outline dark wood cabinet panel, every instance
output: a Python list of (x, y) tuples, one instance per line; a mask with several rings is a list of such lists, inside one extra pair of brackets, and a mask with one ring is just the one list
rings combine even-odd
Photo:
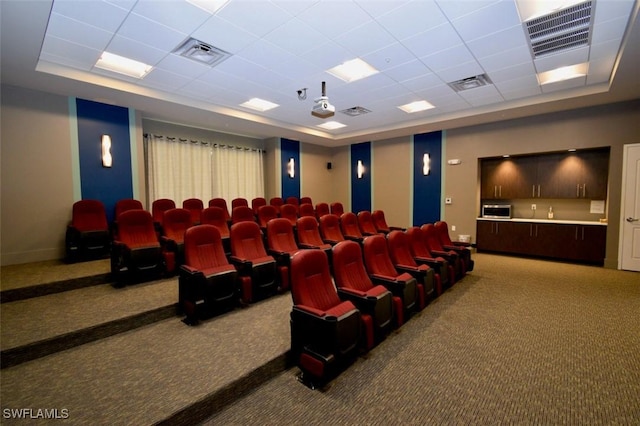
[(598, 199), (606, 199), (608, 174), (609, 148), (568, 153), (555, 153), (499, 159), (491, 159), (483, 160), (481, 164), (481, 199), (515, 199), (556, 198), (573, 199), (577, 198)]
[(605, 255), (606, 237), (606, 226), (595, 225), (565, 224), (526, 222), (489, 221), (477, 221), (477, 246), (478, 250), (515, 254), (599, 264), (603, 263)]

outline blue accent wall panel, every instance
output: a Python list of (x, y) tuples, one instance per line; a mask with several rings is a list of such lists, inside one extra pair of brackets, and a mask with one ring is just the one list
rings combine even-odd
[[(413, 171), (413, 226), (419, 226), (426, 223), (433, 223), (440, 220), (441, 212), (442, 156), (442, 131), (414, 135), (414, 149), (413, 156), (414, 160)], [(429, 153), (431, 159), (430, 163), (431, 167), (430, 174), (426, 176), (423, 173), (423, 159), (424, 153)]]
[[(281, 140), (281, 188), (282, 198), (293, 197), (300, 198), (300, 142), (283, 138)], [(288, 163), (291, 158), (294, 158), (295, 168), (295, 175), (292, 179), (289, 175), (287, 167)]]
[[(76, 99), (77, 115), (81, 195), (83, 199), (97, 199), (104, 203), (109, 221), (113, 220), (115, 203), (121, 199), (133, 197), (132, 178), (131, 147), (128, 109), (81, 99)], [(111, 136), (112, 144), (111, 151), (114, 165), (110, 168), (103, 168), (101, 160), (101, 138), (104, 133)]]
[[(365, 210), (371, 210), (372, 199), (371, 195), (372, 183), (371, 175), (372, 169), (371, 141), (362, 143), (351, 145), (351, 211), (355, 213)], [(362, 178), (358, 178), (357, 173), (357, 168), (358, 160), (362, 161), (365, 169)]]

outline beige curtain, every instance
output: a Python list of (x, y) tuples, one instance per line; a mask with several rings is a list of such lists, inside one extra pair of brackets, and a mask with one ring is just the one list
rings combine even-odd
[(241, 197), (249, 199), (264, 196), (263, 154), (261, 150), (243, 148), (219, 144), (149, 134), (145, 136), (145, 154), (149, 205), (155, 200), (161, 198), (169, 198), (174, 200), (178, 206), (187, 198), (200, 198), (206, 207), (210, 199), (218, 197), (227, 199), (228, 203), (234, 198)]

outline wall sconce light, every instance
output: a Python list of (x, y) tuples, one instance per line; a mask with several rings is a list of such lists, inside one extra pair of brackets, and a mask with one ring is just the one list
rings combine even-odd
[(102, 162), (102, 166), (106, 168), (112, 167), (112, 163), (113, 159), (110, 151), (111, 149), (111, 140), (110, 135), (102, 135), (101, 142)]
[(424, 176), (428, 176), (430, 173), (430, 162), (431, 164), (430, 154), (428, 153), (424, 153), (423, 158), (423, 174)]
[(294, 178), (295, 176), (295, 161), (293, 157), (291, 158), (290, 158), (287, 164), (287, 172), (290, 178)]
[(357, 178), (360, 179), (363, 177), (365, 170), (362, 160), (358, 160), (357, 163)]

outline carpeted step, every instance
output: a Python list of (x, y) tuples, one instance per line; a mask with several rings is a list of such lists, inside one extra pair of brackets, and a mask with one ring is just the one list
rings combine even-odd
[(154, 424), (160, 422), (193, 424), (211, 414), (214, 407), (226, 405), (287, 368), (287, 354), (290, 346), (289, 329), (289, 316), (292, 304), (290, 294), (285, 293), (204, 321), (195, 327), (186, 326), (179, 318), (172, 318), (1, 370), (2, 389), (0, 395), (4, 407), (58, 407), (67, 409), (69, 421), (75, 424)]
[(147, 282), (116, 289), (110, 283), (6, 303), (2, 305), (0, 316), (3, 325), (1, 330), (2, 348), (2, 368), (62, 350), (168, 318), (176, 316), (175, 305), (178, 299), (177, 278)]

